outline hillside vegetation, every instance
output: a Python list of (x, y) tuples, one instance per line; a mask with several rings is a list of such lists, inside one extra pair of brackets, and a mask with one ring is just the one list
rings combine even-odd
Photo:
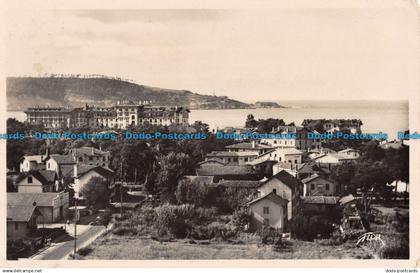
[(47, 77), (11, 77), (7, 78), (7, 109), (10, 111), (17, 111), (26, 109), (27, 107), (40, 106), (63, 106), (76, 107), (85, 105), (86, 103), (104, 106), (110, 106), (115, 104), (117, 100), (131, 99), (132, 101), (151, 100), (154, 105), (176, 106), (185, 106), (191, 109), (223, 109), (250, 108), (249, 104), (223, 97), (218, 96), (202, 95), (185, 90), (175, 90), (152, 87), (141, 85), (125, 80), (117, 78), (102, 77), (82, 77), (76, 76), (64, 77), (51, 76)]

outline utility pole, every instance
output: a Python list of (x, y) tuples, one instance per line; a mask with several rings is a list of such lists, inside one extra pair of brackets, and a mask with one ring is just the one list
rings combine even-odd
[(120, 217), (124, 216), (123, 215), (123, 186), (121, 182), (120, 191)]
[(77, 223), (78, 217), (77, 213), (78, 215), (77, 206), (77, 198), (75, 198), (75, 215), (74, 232), (74, 253), (73, 258), (74, 260), (76, 258), (75, 254), (76, 256), (77, 246)]

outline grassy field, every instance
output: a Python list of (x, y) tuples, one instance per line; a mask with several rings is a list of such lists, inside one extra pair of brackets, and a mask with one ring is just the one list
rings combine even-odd
[(79, 256), (80, 259), (125, 259), (132, 260), (155, 259), (328, 259), (369, 259), (374, 257), (367, 249), (355, 247), (354, 242), (350, 242), (337, 246), (325, 246), (312, 242), (305, 242), (292, 240), (290, 246), (280, 252), (274, 251), (271, 245), (261, 245), (256, 243), (238, 244), (232, 244), (220, 242), (212, 242), (207, 245), (190, 244), (187, 240), (181, 240), (174, 242), (166, 242), (162, 243), (146, 238), (140, 238), (133, 236), (120, 236), (109, 233), (103, 237), (99, 238), (90, 246), (91, 252), (84, 256)]
[[(117, 228), (100, 237), (88, 247), (80, 251), (76, 258), (89, 260), (98, 259), (148, 260), (153, 259), (404, 259), (408, 258), (408, 225), (397, 221), (395, 217), (395, 212), (409, 212), (405, 209), (395, 208), (386, 208), (382, 206), (375, 207), (382, 212), (382, 221), (371, 224), (372, 231), (380, 236), (385, 243), (385, 247), (376, 241), (366, 243), (359, 247), (355, 244), (357, 239), (352, 239), (340, 244), (331, 243), (330, 239), (316, 240), (312, 242), (294, 240), (286, 241), (280, 249), (275, 250), (272, 245), (263, 245), (259, 236), (246, 233), (240, 233), (236, 244), (231, 242), (214, 240), (201, 244), (194, 243), (187, 239), (179, 239), (173, 242), (160, 242), (150, 238), (150, 231), (144, 228), (139, 228), (139, 221), (123, 220), (125, 231), (121, 233), (117, 232)], [(126, 232), (131, 229), (132, 224), (142, 235), (133, 235)]]

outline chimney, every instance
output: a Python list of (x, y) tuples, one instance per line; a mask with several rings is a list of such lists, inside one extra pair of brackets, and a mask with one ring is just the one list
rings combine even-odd
[(94, 147), (91, 147), (91, 150), (93, 156), (94, 154)]
[(255, 148), (256, 144), (255, 146), (255, 140), (252, 140), (251, 144), (252, 142), (252, 148)]

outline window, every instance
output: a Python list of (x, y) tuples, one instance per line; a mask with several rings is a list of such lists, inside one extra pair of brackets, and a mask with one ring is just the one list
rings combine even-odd
[(315, 189), (315, 185), (313, 184), (311, 184), (311, 190), (314, 190)]
[(32, 184), (33, 183), (33, 179), (32, 176), (28, 176), (27, 179), (28, 183)]
[(326, 190), (329, 191), (330, 189), (330, 185), (328, 184), (326, 184)]
[(18, 230), (18, 224), (19, 223), (15, 222), (15, 230)]
[(273, 189), (272, 191), (275, 195), (276, 193), (276, 189)]
[[(83, 162), (83, 157), (79, 157), (79, 162)], [(49, 166), (48, 165), (48, 167), (49, 167)]]
[(293, 162), (296, 164), (299, 162), (296, 160)]
[(248, 162), (248, 158), (244, 158), (244, 161), (247, 162)]
[(263, 207), (263, 214), (269, 214), (269, 207)]

